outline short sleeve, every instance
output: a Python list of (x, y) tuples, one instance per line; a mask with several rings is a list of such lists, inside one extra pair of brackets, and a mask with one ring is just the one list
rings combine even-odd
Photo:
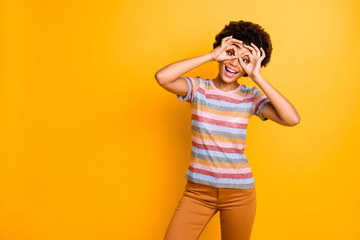
[(188, 86), (188, 90), (186, 96), (184, 97), (177, 95), (177, 98), (181, 101), (186, 101), (190, 103), (191, 103), (194, 97), (194, 96), (198, 89), (201, 82), (201, 78), (199, 77), (195, 78), (191, 77), (181, 77), (184, 78), (186, 81)]
[(266, 95), (258, 89), (256, 89), (252, 92), (254, 92), (254, 96), (255, 96), (253, 104), (253, 114), (257, 116), (263, 121), (269, 120), (266, 118), (262, 115), (262, 111), (266, 104), (270, 102), (270, 101)]

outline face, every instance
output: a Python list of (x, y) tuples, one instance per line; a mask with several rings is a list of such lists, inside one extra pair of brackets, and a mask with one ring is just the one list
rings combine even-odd
[[(243, 61), (243, 63), (248, 64), (249, 60), (248, 56), (244, 56), (235, 59), (220, 61), (219, 64), (219, 74), (224, 82), (230, 83), (235, 81), (245, 74), (245, 72), (241, 66), (239, 62), (239, 61)], [(237, 55), (240, 56), (244, 53), (246, 52), (250, 52), (248, 49), (244, 48), (239, 49), (241, 48), (236, 47), (237, 49)], [(229, 56), (234, 56), (235, 52), (231, 49), (226, 51)], [(232, 73), (235, 71), (237, 73)]]

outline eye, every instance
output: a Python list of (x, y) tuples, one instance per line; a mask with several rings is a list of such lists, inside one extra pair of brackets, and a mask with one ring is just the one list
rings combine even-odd
[(243, 59), (244, 62), (248, 63), (249, 61), (247, 59)]
[(234, 56), (234, 55), (233, 51), (227, 51), (228, 54), (232, 56)]

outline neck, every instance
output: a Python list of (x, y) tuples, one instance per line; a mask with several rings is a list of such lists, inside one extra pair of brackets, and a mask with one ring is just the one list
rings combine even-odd
[(238, 82), (236, 81), (229, 83), (226, 82), (222, 80), (220, 76), (219, 75), (214, 79), (213, 80), (213, 81), (216, 87), (221, 90), (224, 91), (228, 91), (235, 90), (240, 84), (236, 83)]

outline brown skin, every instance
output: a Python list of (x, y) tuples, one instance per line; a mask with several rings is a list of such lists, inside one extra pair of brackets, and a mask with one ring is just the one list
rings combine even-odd
[[(188, 90), (187, 82), (180, 76), (203, 64), (214, 60), (219, 62), (219, 74), (213, 81), (217, 88), (226, 91), (233, 90), (240, 85), (236, 81), (246, 73), (260, 88), (263, 93), (269, 98), (270, 103), (266, 104), (262, 111), (264, 117), (285, 126), (294, 126), (299, 123), (300, 119), (299, 115), (291, 103), (263, 78), (260, 71), (261, 66), (261, 62), (265, 57), (265, 53), (261, 48), (260, 50), (254, 45), (249, 46), (245, 45), (239, 40), (228, 37), (224, 37), (222, 41), (221, 45), (211, 51), (201, 55), (175, 62), (164, 67), (155, 73), (155, 77), (158, 83), (167, 90), (173, 93), (180, 95), (184, 97)], [(228, 66), (238, 72), (235, 76), (229, 78), (224, 75), (225, 65)]]
[[(256, 47), (252, 42), (250, 46), (243, 44), (241, 40), (234, 39), (230, 36), (222, 39), (222, 44), (210, 52), (215, 60), (219, 61), (219, 74), (213, 81), (216, 87), (224, 91), (228, 91), (236, 89), (239, 85), (236, 81), (246, 73), (260, 88), (263, 93), (269, 98), (270, 103), (266, 104), (262, 111), (263, 116), (282, 125), (289, 126), (294, 126), (300, 122), (300, 117), (293, 105), (264, 78), (261, 73), (261, 63), (265, 56), (264, 49)], [(238, 72), (237, 74), (230, 78), (224, 75), (225, 65)], [(228, 52), (234, 51), (234, 56)]]
[[(219, 72), (217, 76), (213, 81), (216, 87), (224, 91), (230, 91), (236, 89), (239, 85), (236, 81), (246, 73), (242, 68), (239, 63), (239, 56), (247, 52), (251, 52), (247, 49), (243, 48), (243, 42), (239, 40), (233, 38), (230, 36), (222, 39), (222, 44), (210, 52), (213, 56), (213, 59), (219, 62)], [(234, 76), (229, 78), (225, 74), (225, 66), (229, 67), (234, 70), (238, 72)], [(248, 57), (246, 55), (241, 61), (248, 62)]]

